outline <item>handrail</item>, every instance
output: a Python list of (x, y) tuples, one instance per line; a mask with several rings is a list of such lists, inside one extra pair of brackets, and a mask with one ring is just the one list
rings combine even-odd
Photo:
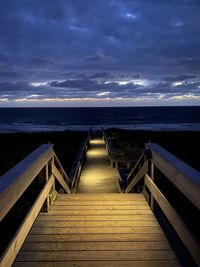
[(138, 160), (135, 164), (130, 172), (127, 177), (124, 178), (126, 179), (122, 179), (120, 176), (120, 181), (123, 188), (121, 188), (121, 191), (124, 191), (125, 193), (129, 193), (140, 180), (144, 175), (148, 168), (148, 165), (146, 160), (148, 156), (148, 151), (145, 149), (140, 156)]
[[(67, 174), (66, 173), (58, 158), (56, 154), (54, 152), (54, 164), (52, 168), (52, 171), (54, 175), (67, 193), (70, 193), (70, 187), (71, 189), (70, 181)], [(64, 183), (63, 181), (64, 179)]]
[(129, 184), (128, 182), (126, 189), (125, 187), (125, 193), (129, 193), (144, 176), (148, 171), (148, 161), (145, 161), (141, 168), (140, 168), (136, 174), (135, 173), (134, 179), (131, 180)]
[(58, 158), (56, 154), (54, 154), (54, 162), (58, 164), (60, 172), (62, 172), (63, 176), (63, 177), (67, 183), (71, 183), (70, 182), (69, 178), (65, 171)]
[(124, 192), (130, 192), (139, 181), (144, 177), (144, 194), (147, 195), (146, 188), (148, 188), (150, 195), (150, 201), (151, 209), (154, 210), (154, 198), (168, 219), (172, 226), (175, 230), (197, 264), (197, 266), (200, 266), (200, 246), (199, 242), (191, 232), (186, 225), (183, 220), (174, 209), (166, 198), (162, 193), (154, 182), (154, 166), (156, 166), (185, 196), (195, 206), (200, 210), (200, 173), (158, 145), (154, 143), (149, 143), (145, 145), (145, 146), (150, 155), (150, 159), (147, 158), (143, 165), (134, 176), (129, 185)]
[(87, 151), (90, 138), (90, 130), (89, 130), (79, 150), (77, 154), (77, 156), (73, 164), (69, 175), (71, 183), (71, 189), (74, 193), (75, 192), (78, 184), (81, 172), (82, 166), (83, 161), (85, 157)]
[(165, 176), (188, 198), (199, 210), (200, 208), (200, 173), (179, 159), (158, 145), (153, 143), (148, 143), (147, 145), (146, 143), (146, 148), (150, 150), (152, 154), (152, 161), (155, 166), (162, 171)]
[(23, 221), (20, 226), (18, 230), (5, 251), (1, 257), (0, 262), (0, 266), (3, 267), (11, 267), (16, 257), (26, 238), (42, 207), (45, 200), (48, 196), (50, 193), (50, 191), (54, 184), (55, 183), (53, 175), (51, 175), (48, 181), (41, 192), (33, 205)]
[[(45, 202), (47, 213), (49, 208), (49, 198), (52, 191), (55, 190), (55, 179), (59, 180), (58, 181), (67, 193), (71, 193), (68, 183), (66, 183), (67, 179), (68, 179), (53, 149), (53, 145), (47, 144), (42, 145), (30, 154), (24, 159), (2, 176), (0, 178), (0, 221), (4, 220), (3, 219), (22, 195), (25, 192), (36, 177), (43, 175), (40, 179), (43, 179), (43, 187), (38, 197), (24, 220), (2, 256), (0, 260), (0, 266), (5, 267), (11, 266), (25, 239), (28, 233), (41, 209)], [(45, 172), (41, 171), (45, 169)]]
[(110, 158), (111, 158), (111, 149), (110, 148), (108, 139), (106, 134), (105, 133), (104, 129), (102, 128), (101, 127), (102, 131), (103, 138), (104, 140), (106, 145), (106, 149), (108, 153)]
[(139, 165), (140, 164), (141, 164), (143, 160), (144, 163), (144, 152), (143, 152), (136, 163), (135, 164), (134, 166), (127, 177), (126, 181), (127, 179), (127, 183), (128, 181), (133, 175), (136, 169)]
[(197, 265), (198, 266), (200, 266), (200, 256), (199, 258), (200, 252), (200, 246), (199, 242), (195, 237), (188, 227), (186, 225), (182, 219), (175, 210), (166, 198), (155, 184), (151, 178), (148, 174), (145, 174), (145, 184), (148, 188), (160, 207), (164, 213), (174, 229), (184, 244), (187, 249), (190, 253)]
[(1, 206), (0, 213), (0, 221), (4, 218), (7, 213), (13, 206), (31, 183), (42, 169), (48, 162), (53, 156), (53, 146), (48, 144), (49, 145), (43, 145), (30, 154), (24, 159), (19, 163), (2, 176), (0, 178), (0, 202)]

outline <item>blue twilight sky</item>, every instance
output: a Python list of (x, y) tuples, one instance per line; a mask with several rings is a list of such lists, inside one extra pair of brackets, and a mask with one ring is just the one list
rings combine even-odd
[(0, 0), (0, 107), (19, 106), (102, 106), (169, 105), (200, 105), (200, 0), (46, 0)]

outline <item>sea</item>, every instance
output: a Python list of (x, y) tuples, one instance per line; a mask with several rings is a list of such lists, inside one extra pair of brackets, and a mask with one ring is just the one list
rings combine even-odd
[(134, 130), (167, 131), (200, 131), (200, 106), (181, 106), (176, 107), (123, 107), (79, 108), (0, 108), (0, 133), (25, 132), (48, 131), (57, 131), (74, 130), (78, 131), (83, 130), (87, 130), (91, 127), (95, 129), (106, 128), (117, 128)]

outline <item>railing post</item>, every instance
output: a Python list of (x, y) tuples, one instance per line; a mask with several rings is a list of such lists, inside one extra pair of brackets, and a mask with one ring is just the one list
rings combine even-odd
[[(50, 169), (52, 175), (53, 173), (53, 171), (54, 159), (55, 161), (54, 157), (55, 156), (53, 156), (50, 161)], [(53, 189), (54, 192), (55, 190), (55, 182), (52, 189)]]
[[(150, 162), (151, 166), (150, 164), (150, 173), (151, 171), (150, 176), (151, 178), (153, 182), (154, 180), (154, 164), (152, 160)], [(150, 206), (152, 211), (154, 211), (155, 205), (155, 201), (152, 193), (151, 191), (150, 202)]]
[[(49, 171), (48, 162), (47, 162), (42, 171), (40, 175), (39, 173), (39, 182), (41, 188), (41, 184), (43, 187), (48, 181), (50, 177)], [(49, 193), (47, 197), (45, 200), (41, 210), (43, 212), (48, 212), (49, 210)]]
[[(49, 210), (49, 195), (48, 195), (43, 205), (42, 210), (44, 212), (48, 212)], [(47, 183), (49, 179), (49, 175), (48, 162), (45, 166), (45, 179), (46, 183)]]
[[(152, 154), (151, 149), (150, 151), (147, 147), (144, 152), (144, 162), (147, 161), (148, 161), (148, 170), (147, 172), (153, 181), (154, 181), (154, 164), (152, 160)], [(148, 194), (146, 193), (145, 196), (148, 201), (149, 204), (152, 211), (154, 211), (155, 206), (155, 202), (152, 192), (149, 193), (151, 194)], [(147, 188), (146, 187), (145, 182), (144, 184), (144, 188)], [(144, 192), (146, 192), (145, 189), (144, 190)], [(148, 195), (148, 197), (146, 196)]]
[[(57, 193), (55, 187), (55, 176), (54, 178), (54, 182), (52, 188), (50, 192), (49, 199), (49, 204), (51, 205), (54, 201), (57, 195)], [(49, 162), (50, 166), (50, 175), (54, 174), (53, 173), (54, 159), (55, 161), (54, 156), (53, 154), (53, 156), (50, 160)]]

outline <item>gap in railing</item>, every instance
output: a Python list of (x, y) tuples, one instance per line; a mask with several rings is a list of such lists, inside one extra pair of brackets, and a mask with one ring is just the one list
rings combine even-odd
[(163, 194), (167, 199), (179, 215), (187, 225), (188, 227), (193, 233), (200, 242), (200, 233), (199, 229), (200, 221), (200, 210), (191, 203), (177, 187), (175, 187), (163, 173), (155, 167), (155, 171), (154, 180), (155, 183)]
[(40, 192), (42, 187), (44, 186), (44, 179), (41, 179), (41, 176), (44, 176), (45, 166), (29, 186), (27, 189), (21, 196), (8, 213), (3, 219), (0, 223), (0, 257), (1, 257), (6, 248), (14, 236), (21, 224), (27, 214), (34, 203)]

